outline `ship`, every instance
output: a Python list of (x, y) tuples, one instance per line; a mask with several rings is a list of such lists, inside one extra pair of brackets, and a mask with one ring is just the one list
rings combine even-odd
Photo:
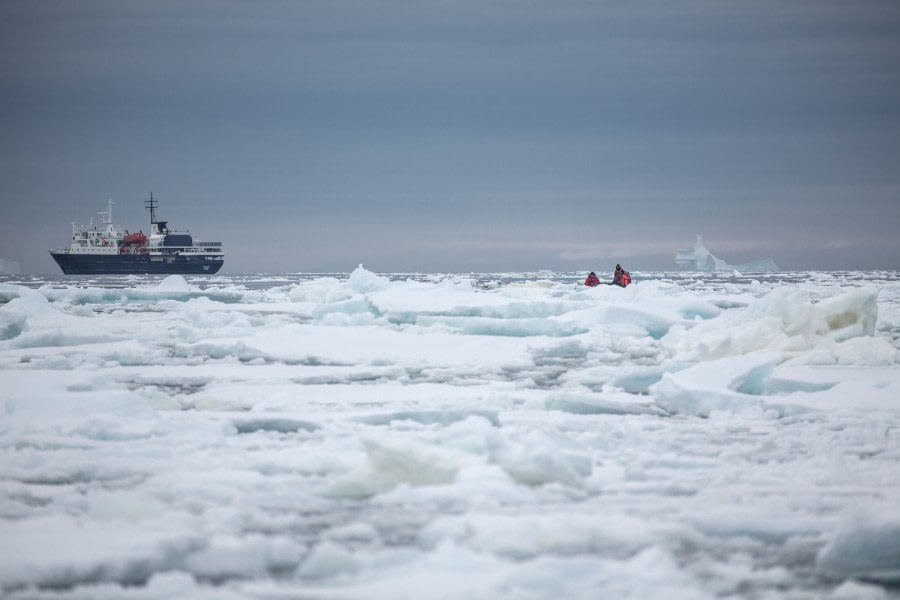
[(190, 233), (170, 230), (167, 221), (157, 220), (156, 211), (158, 204), (151, 192), (150, 199), (145, 201), (145, 206), (150, 213), (150, 230), (148, 235), (141, 230), (133, 234), (115, 225), (112, 218), (112, 199), (108, 200), (108, 210), (100, 212), (101, 220), (99, 227), (94, 225), (92, 217), (89, 226), (72, 224), (72, 240), (69, 248), (50, 250), (50, 254), (66, 275), (192, 274), (216, 274), (225, 262), (222, 242), (195, 242)]

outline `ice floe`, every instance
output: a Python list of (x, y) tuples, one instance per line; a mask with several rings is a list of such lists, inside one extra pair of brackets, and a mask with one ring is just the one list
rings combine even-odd
[(360, 267), (346, 274), (191, 277), (2, 278), (0, 296), (0, 595), (10, 599), (143, 598), (483, 598), (888, 598), (900, 582), (900, 277), (895, 273), (636, 273), (629, 288), (584, 288), (581, 273), (377, 274)]

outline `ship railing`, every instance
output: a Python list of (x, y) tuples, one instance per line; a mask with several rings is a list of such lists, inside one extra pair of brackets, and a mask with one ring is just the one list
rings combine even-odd
[(222, 254), (221, 248), (217, 246), (213, 246), (201, 248), (196, 246), (186, 247), (169, 246), (164, 248), (153, 248), (149, 249), (149, 253), (153, 255), (185, 255), (202, 254), (204, 255), (212, 253)]

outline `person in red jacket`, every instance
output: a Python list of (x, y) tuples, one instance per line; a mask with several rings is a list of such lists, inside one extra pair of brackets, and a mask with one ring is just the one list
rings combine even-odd
[(631, 281), (630, 274), (626, 271), (617, 263), (615, 270), (613, 281), (612, 283), (622, 287), (626, 287)]
[(596, 275), (592, 270), (587, 277), (584, 283), (585, 286), (593, 287), (599, 285), (600, 281)]

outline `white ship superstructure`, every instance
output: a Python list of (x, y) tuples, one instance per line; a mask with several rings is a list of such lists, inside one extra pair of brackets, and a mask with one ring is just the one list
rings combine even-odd
[(88, 226), (78, 225), (72, 221), (72, 240), (70, 248), (70, 252), (86, 254), (117, 254), (124, 236), (123, 232), (117, 229), (113, 223), (112, 212), (113, 201), (109, 198), (107, 211), (99, 211), (101, 218), (100, 227), (95, 226), (92, 217)]

